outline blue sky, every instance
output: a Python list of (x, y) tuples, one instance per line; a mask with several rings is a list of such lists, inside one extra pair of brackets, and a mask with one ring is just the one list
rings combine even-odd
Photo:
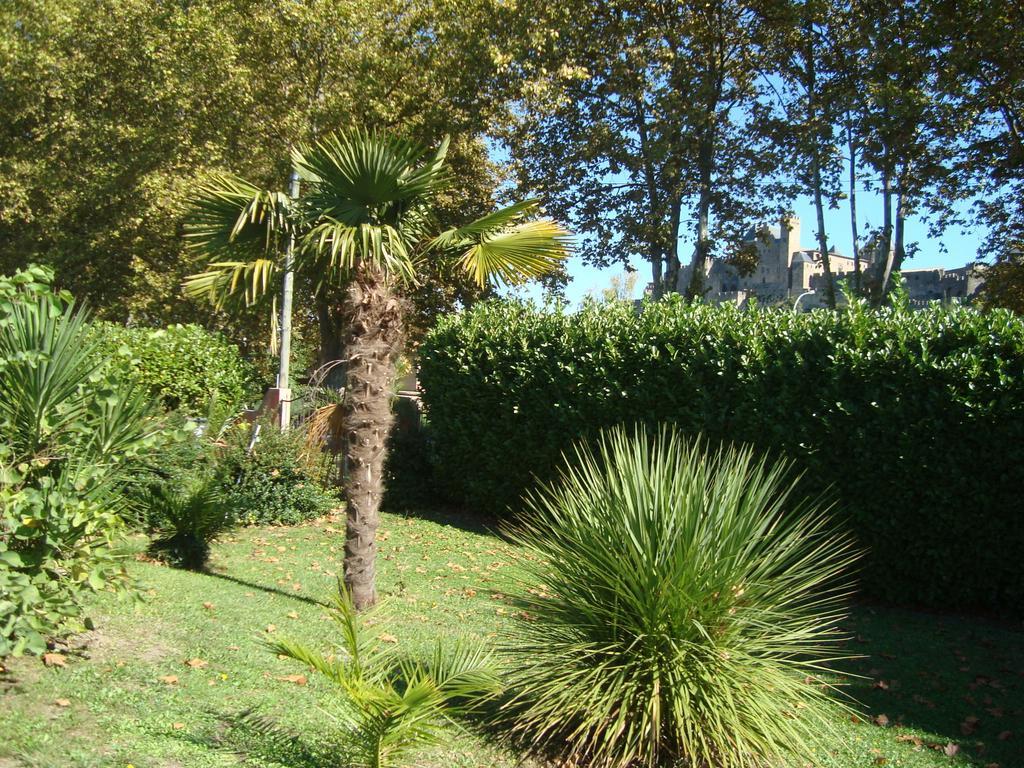
[[(978, 249), (985, 235), (984, 231), (962, 232), (955, 226), (938, 239), (930, 238), (925, 224), (920, 219), (911, 219), (907, 221), (906, 240), (908, 244), (916, 242), (919, 246), (918, 254), (904, 264), (906, 269), (918, 269), (938, 267), (960, 267), (974, 260)], [(584, 264), (578, 257), (569, 261), (568, 272), (572, 279), (566, 290), (566, 296), (571, 305), (576, 305), (585, 297), (609, 286), (612, 278), (623, 273), (623, 269), (618, 266), (602, 269)], [(843, 203), (838, 210), (826, 211), (826, 226), (830, 247), (834, 245), (842, 254), (852, 255), (852, 242), (848, 207)], [(810, 248), (815, 246), (815, 213), (811, 199), (799, 199), (793, 202), (793, 208), (801, 222), (801, 245)], [(867, 225), (876, 226), (881, 221), (879, 200), (869, 193), (859, 190), (857, 204), (861, 230)], [(650, 280), (650, 265), (641, 259), (635, 259), (632, 266), (639, 271), (635, 288), (637, 298)], [(684, 264), (689, 260), (693, 240), (681, 239), (680, 254)], [(535, 286), (515, 291), (519, 295), (540, 299), (542, 291)]]

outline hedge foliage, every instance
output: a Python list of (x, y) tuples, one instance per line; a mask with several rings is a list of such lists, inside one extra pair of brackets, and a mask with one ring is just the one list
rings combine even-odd
[(202, 414), (214, 392), (222, 400), (241, 406), (259, 400), (261, 389), (254, 367), (243, 359), (238, 349), (221, 335), (194, 324), (170, 326), (162, 329), (127, 327), (102, 322), (97, 328), (102, 352), (123, 377), (144, 388), (167, 409), (182, 409), (191, 414)]
[(639, 313), (630, 304), (592, 305), (573, 315), (515, 303), (486, 303), (443, 320), (422, 344), (420, 378), (432, 430), (435, 478), (451, 499), (487, 513), (514, 509), (533, 478), (550, 479), (563, 451), (575, 440), (614, 424), (670, 422), (711, 439), (752, 444), (763, 451), (789, 456), (805, 474), (805, 491), (836, 494), (852, 529), (869, 550), (862, 575), (865, 591), (879, 598), (944, 607), (974, 607), (1024, 616), (1024, 530), (1021, 500), (1024, 473), (1024, 321), (1002, 311), (981, 314), (966, 308), (872, 311), (858, 305), (841, 312), (748, 311), (669, 300), (645, 305)]

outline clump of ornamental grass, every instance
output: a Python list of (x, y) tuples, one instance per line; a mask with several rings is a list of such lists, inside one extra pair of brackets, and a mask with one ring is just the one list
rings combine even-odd
[(511, 535), (525, 550), (526, 581), (520, 614), (504, 644), (510, 695), (501, 716), (511, 735), (576, 764), (614, 768), (630, 766), (685, 766), (689, 768), (731, 768), (798, 764), (811, 758), (836, 721), (834, 689), (821, 678), (839, 657), (849, 569), (857, 554), (850, 538), (834, 529), (823, 503), (799, 500), (789, 464), (769, 461), (744, 448), (712, 448), (666, 427), (656, 434), (618, 428), (602, 433), (593, 449), (581, 446), (558, 480), (528, 496), (525, 520)]

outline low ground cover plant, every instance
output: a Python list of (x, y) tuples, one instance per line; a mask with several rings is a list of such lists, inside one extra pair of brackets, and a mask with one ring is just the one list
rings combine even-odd
[(507, 514), (537, 477), (550, 480), (560, 456), (572, 443), (619, 423), (673, 423), (686, 433), (749, 444), (797, 462), (809, 493), (835, 488), (845, 521), (867, 550), (861, 579), (866, 594), (895, 602), (915, 601), (943, 609), (966, 607), (1024, 616), (1024, 527), (1019, 524), (1019, 493), (1024, 481), (1024, 321), (1006, 312), (937, 307), (916, 313), (895, 308), (873, 311), (856, 304), (840, 312), (742, 311), (730, 306), (687, 305), (676, 297), (635, 308), (631, 303), (593, 305), (574, 313), (545, 310), (517, 303), (486, 303), (443, 319), (420, 347), (420, 380), (433, 440), (431, 454), (438, 483), (453, 502), (484, 514)]
[(668, 427), (655, 433), (618, 427), (601, 435), (593, 449), (581, 445), (558, 481), (528, 496), (524, 522), (512, 530), (512, 538), (526, 550), (523, 608), (503, 647), (512, 695), (501, 716), (513, 734), (540, 751), (551, 750), (575, 764), (616, 768), (677, 765), (738, 768), (810, 760), (834, 724), (832, 688), (821, 680), (829, 659), (837, 657), (849, 569), (856, 556), (850, 537), (836, 532), (821, 506), (796, 498), (788, 464), (757, 459), (750, 449), (711, 448)]
[(208, 562), (212, 543), (219, 537), (237, 525), (237, 514), (225, 500), (220, 486), (211, 476), (182, 487), (175, 487), (170, 484), (161, 485), (152, 492), (148, 506), (151, 519), (157, 522), (150, 548), (151, 553), (175, 566), (197, 571), (205, 570)]

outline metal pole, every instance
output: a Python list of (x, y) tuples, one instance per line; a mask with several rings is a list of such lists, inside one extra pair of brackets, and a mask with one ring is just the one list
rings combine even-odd
[(797, 312), (799, 303), (805, 296), (813, 295), (816, 292), (813, 290), (809, 290), (800, 294), (796, 299), (793, 306), (793, 313)]
[[(289, 237), (286, 250), (284, 268), (280, 325), (281, 329), (279, 368), (277, 385), (280, 395), (280, 426), (282, 431), (287, 431), (290, 427), (291, 394), (290, 383), (290, 354), (292, 323), (292, 310), (294, 283), (293, 265), (294, 261), (294, 232)], [(299, 177), (297, 171), (293, 170), (290, 182), (289, 194), (293, 201), (299, 196)]]

